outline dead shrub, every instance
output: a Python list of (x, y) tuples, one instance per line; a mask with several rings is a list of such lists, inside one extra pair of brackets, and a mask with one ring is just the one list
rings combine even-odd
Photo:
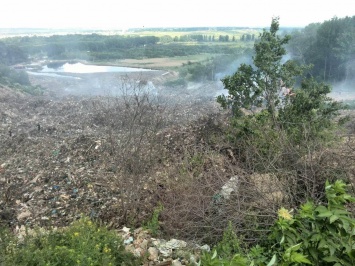
[[(277, 211), (281, 206), (292, 210), (308, 199), (321, 203), (324, 199), (324, 184), (326, 180), (344, 179), (349, 180), (353, 173), (351, 161), (353, 157), (350, 148), (337, 150), (334, 146), (325, 145), (320, 141), (305, 137), (303, 145), (294, 146), (290, 140), (281, 132), (277, 135), (269, 135), (270, 130), (260, 130), (261, 138), (268, 146), (262, 146), (254, 140), (228, 143), (225, 138), (227, 130), (224, 125), (215, 126), (205, 119), (190, 129), (189, 133), (185, 132), (170, 136), (169, 149), (180, 155), (174, 162), (175, 167), (169, 167), (167, 175), (171, 181), (161, 195), (164, 208), (162, 215), (162, 227), (165, 233), (171, 236), (189, 239), (202, 243), (215, 243), (221, 238), (225, 227), (231, 222), (238, 237), (243, 238), (246, 242), (255, 243), (264, 237), (277, 217)], [(238, 181), (237, 189), (232, 192), (228, 198), (222, 197), (221, 189), (227, 185), (231, 177), (237, 177)]]
[[(186, 161), (180, 163), (179, 168), (186, 170), (178, 176), (178, 180), (171, 183), (161, 195), (162, 203), (164, 207), (162, 214), (162, 228), (165, 234), (174, 237), (193, 240), (202, 243), (215, 244), (220, 240), (226, 227), (230, 221), (237, 235), (246, 241), (253, 242), (259, 240), (265, 233), (273, 222), (278, 209), (282, 203), (284, 195), (282, 191), (283, 185), (274, 177), (259, 175), (249, 175), (237, 165), (233, 164), (231, 159), (214, 151), (206, 151), (201, 154), (201, 166), (204, 170), (197, 175), (194, 168)], [(228, 185), (232, 189), (228, 190)]]
[(91, 109), (89, 110), (92, 114), (92, 123), (98, 127), (103, 128), (105, 133), (104, 141), (100, 144), (110, 160), (110, 165), (107, 165), (107, 170), (113, 173), (105, 181), (116, 191), (117, 197), (117, 204), (111, 206), (100, 216), (105, 220), (110, 220), (118, 224), (135, 225), (146, 217), (154, 207), (152, 188), (154, 191), (154, 185), (151, 179), (154, 173), (156, 166), (161, 160), (163, 146), (162, 136), (158, 134), (161, 129), (165, 127), (164, 115), (166, 114), (166, 107), (158, 101), (154, 94), (153, 96), (146, 86), (147, 82), (125, 78), (120, 79), (121, 89), (121, 95), (114, 97), (100, 97), (93, 100)]
[[(230, 221), (239, 236), (251, 241), (256, 240), (273, 221), (276, 212), (282, 201), (280, 183), (275, 177), (266, 182), (251, 176), (243, 167), (246, 167), (234, 157), (233, 148), (226, 139), (226, 125), (223, 121), (223, 116), (211, 115), (196, 122), (190, 127), (170, 132), (166, 147), (174, 156), (170, 165), (165, 170), (166, 181), (163, 188), (158, 195), (164, 208), (161, 214), (163, 232), (170, 237), (176, 237), (193, 240), (202, 243), (215, 243), (220, 240), (226, 227)], [(226, 188), (226, 193), (222, 190)]]

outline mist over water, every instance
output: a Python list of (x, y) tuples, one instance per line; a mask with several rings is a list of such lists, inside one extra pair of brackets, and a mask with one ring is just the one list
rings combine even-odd
[[(137, 93), (136, 89), (141, 93), (148, 93), (155, 96), (160, 95), (165, 92), (160, 85), (156, 85), (153, 77), (157, 77), (162, 80), (166, 72), (155, 70), (138, 68), (92, 65), (88, 65), (81, 63), (66, 63), (55, 67), (45, 66), (40, 70), (36, 72), (34, 70), (28, 71), (29, 75), (34, 77), (38, 80), (42, 79), (47, 87), (61, 95), (92, 96), (119, 96), (124, 94)], [(199, 97), (199, 91), (204, 91), (203, 95), (213, 100), (220, 95), (228, 95), (228, 90), (225, 89), (221, 80), (225, 77), (232, 75), (237, 71), (241, 64), (253, 65), (252, 56), (244, 56), (235, 60), (222, 72), (215, 73), (214, 82), (204, 83), (197, 83), (189, 82), (186, 89), (188, 94)], [(338, 101), (355, 100), (355, 79), (349, 80), (331, 84), (332, 90), (329, 96)], [(134, 77), (134, 81), (129, 87), (122, 84), (122, 77), (127, 75)], [(206, 87), (209, 88), (207, 93)], [(289, 59), (285, 57), (285, 61)]]
[(72, 64), (68, 63), (66, 63), (61, 66), (56, 68), (50, 67), (46, 64), (40, 72), (47, 73), (79, 73), (83, 74), (96, 73), (103, 73), (120, 72), (118, 73), (135, 72), (154, 71), (156, 71), (151, 69), (137, 68), (125, 67), (109, 66), (93, 65), (89, 65), (81, 63), (76, 63)]
[(73, 76), (65, 75), (61, 75), (54, 73), (43, 73), (39, 72), (27, 71), (28, 74), (38, 76), (44, 76), (60, 78), (75, 79), (79, 79), (79, 80), (82, 78)]
[(157, 95), (158, 91), (151, 78), (161, 75), (162, 71), (142, 68), (107, 66), (78, 63), (67, 63), (53, 62), (43, 66), (37, 70), (31, 66), (27, 67), (27, 72), (34, 84), (43, 86), (48, 89), (57, 96), (73, 95), (78, 96), (117, 96), (125, 94), (144, 93), (148, 93), (152, 95)]

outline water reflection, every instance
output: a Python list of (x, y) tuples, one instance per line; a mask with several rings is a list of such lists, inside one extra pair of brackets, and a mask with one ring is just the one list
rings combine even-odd
[(81, 63), (75, 63), (73, 64), (67, 63), (64, 64), (56, 68), (49, 67), (48, 65), (44, 66), (42, 70), (39, 72), (46, 73), (78, 73), (82, 74), (89, 73), (99, 73), (126, 72), (135, 72), (152, 71), (156, 71), (151, 69), (138, 68), (124, 67), (110, 66), (88, 65)]
[(75, 79), (79, 80), (81, 79), (80, 77), (76, 77), (67, 75), (61, 75), (54, 73), (41, 73), (37, 72), (27, 71), (28, 74), (38, 76), (46, 76), (60, 78)]

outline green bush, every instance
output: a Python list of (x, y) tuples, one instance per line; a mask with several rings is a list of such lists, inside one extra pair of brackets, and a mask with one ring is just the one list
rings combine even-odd
[(11, 255), (11, 250), (16, 244), (15, 238), (13, 234), (11, 233), (9, 229), (3, 226), (0, 226), (0, 265), (7, 265), (5, 264), (6, 260), (6, 258), (10, 253)]
[(326, 183), (325, 191), (327, 200), (327, 204), (316, 206), (313, 202), (309, 201), (302, 205), (298, 213), (294, 217), (285, 209), (279, 210), (279, 218), (274, 227), (270, 236), (271, 241), (276, 241), (273, 247), (277, 253), (277, 259), (285, 261), (289, 261), (296, 258), (303, 258), (303, 262), (314, 265), (355, 265), (355, 220), (351, 213), (346, 209), (348, 203), (355, 202), (355, 198), (346, 192), (346, 184), (339, 180), (332, 184)]
[(29, 77), (28, 76), (26, 72), (22, 70), (19, 71), (11, 69), (11, 68), (4, 65), (0, 65), (0, 80), (4, 80), (7, 79), (9, 83), (17, 83), (23, 85), (30, 85)]
[(299, 211), (294, 215), (288, 210), (284, 208), (280, 208), (277, 220), (272, 228), (267, 241), (259, 245), (252, 247), (249, 251), (245, 252), (239, 250), (235, 255), (229, 246), (239, 247), (236, 243), (236, 237), (230, 240), (228, 244), (224, 238), (216, 247), (212, 253), (203, 253), (200, 264), (205, 266), (216, 265), (237, 265), (241, 266), (246, 265), (270, 266), (275, 265), (325, 265), (350, 266), (355, 265), (355, 220), (351, 212), (348, 211), (346, 207), (353, 202), (355, 202), (355, 198), (346, 192), (347, 185), (342, 181), (339, 180), (332, 184), (327, 182), (325, 186), (326, 203), (317, 206), (311, 201), (301, 205)]
[(241, 241), (237, 237), (233, 229), (232, 223), (229, 223), (224, 233), (221, 241), (213, 248), (212, 253), (208, 252), (204, 252), (201, 257), (199, 264), (200, 265), (212, 266), (217, 265), (215, 266), (223, 265), (227, 266), (232, 265), (241, 265), (239, 266), (248, 265), (249, 260), (246, 256), (241, 246)]
[(163, 209), (163, 205), (162, 204), (158, 204), (160, 205), (154, 209), (151, 219), (144, 225), (145, 228), (149, 230), (154, 237), (158, 236), (160, 232), (160, 228), (159, 217)]
[(171, 81), (166, 81), (164, 84), (164, 86), (170, 87), (174, 87), (185, 86), (187, 85), (187, 81), (183, 78), (177, 78), (179, 79), (169, 80)]
[(114, 231), (110, 231), (104, 227), (99, 227), (93, 223), (90, 219), (84, 217), (70, 225), (68, 228), (61, 230), (51, 230), (47, 232), (42, 232), (38, 230), (36, 234), (27, 234), (22, 242), (17, 242), (17, 245), (9, 245), (3, 254), (5, 259), (5, 265), (14, 265), (19, 266), (24, 265), (29, 266), (66, 265), (70, 266), (75, 265), (81, 265), (85, 266), (94, 265), (100, 266), (105, 265), (140, 265), (140, 261), (135, 258), (132, 254), (125, 251), (122, 240)]
[(13, 89), (33, 95), (42, 95), (44, 92), (44, 88), (38, 85), (36, 86), (32, 86), (29, 79), (28, 75), (25, 71), (21, 70), (20, 71), (12, 69), (10, 67), (3, 65), (0, 64), (0, 84), (5, 85)]

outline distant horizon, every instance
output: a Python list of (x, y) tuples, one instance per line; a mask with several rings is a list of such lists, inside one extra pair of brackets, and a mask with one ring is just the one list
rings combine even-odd
[[(155, 32), (186, 32), (186, 33), (190, 32), (193, 34), (198, 31), (205, 32), (216, 30), (216, 31), (231, 30), (249, 30), (260, 31), (270, 27), (252, 27), (230, 26), (200, 27), (192, 27), (162, 27), (140, 28), (116, 29), (92, 28), (0, 28), (0, 39), (15, 37), (19, 37), (48, 36), (59, 35), (74, 34), (78, 34), (87, 35), (91, 34), (112, 35), (137, 34), (140, 32), (152, 32), (152, 34)], [(295, 30), (305, 28), (303, 27), (280, 27), (280, 30)]]
[[(107, 31), (111, 30), (115, 31), (116, 30), (139, 30), (141, 31), (153, 29), (189, 29), (193, 28), (202, 29), (231, 28), (242, 29), (260, 29), (269, 28), (271, 24), (271, 18), (270, 23), (264, 26), (249, 26), (245, 25), (237, 26), (238, 25), (230, 26), (201, 26), (203, 25), (195, 26), (167, 26), (135, 27), (103, 27), (91, 26), (65, 27), (55, 26), (57, 27), (24, 27), (26, 26), (18, 27), (3, 27), (2, 28), (0, 24), (0, 30), (52, 30), (50, 29), (57, 30), (71, 30), (69, 31), (78, 30), (103, 30)], [(309, 25), (312, 24), (322, 23), (329, 20), (333, 19), (334, 17), (322, 21), (316, 22), (312, 22), (303, 26), (281, 25), (281, 21), (279, 28), (304, 28)], [(340, 19), (350, 16), (343, 16), (345, 17), (335, 17)]]
[[(136, 27), (126, 28), (102, 28), (88, 27), (68, 28), (62, 27), (64, 28), (56, 27), (4, 27), (0, 27), (0, 30), (52, 30), (50, 29), (59, 30), (71, 30), (69, 31), (76, 30), (114, 30), (138, 30), (142, 31), (146, 30), (163, 29), (193, 29), (193, 28), (206, 30), (209, 29), (233, 28), (238, 29), (261, 29), (270, 27), (270, 25), (264, 27), (260, 26), (254, 26), (256, 27), (248, 26), (195, 26), (173, 27), (146, 27), (140, 28)], [(299, 26), (280, 26), (280, 28), (303, 28), (305, 27)]]

